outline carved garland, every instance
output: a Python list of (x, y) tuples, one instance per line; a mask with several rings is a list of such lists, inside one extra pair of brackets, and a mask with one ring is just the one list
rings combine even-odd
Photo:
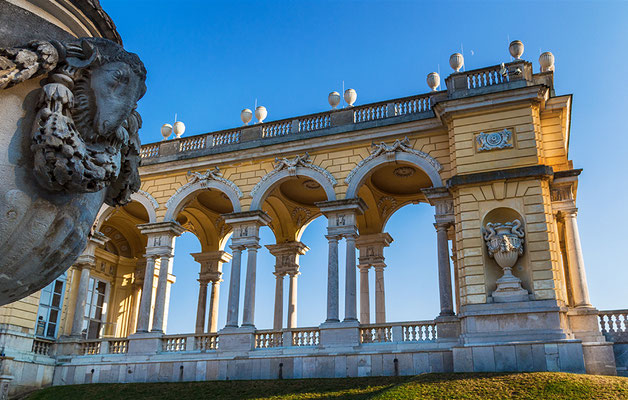
[(208, 170), (204, 173), (188, 171), (188, 183), (178, 188), (171, 198), (166, 203), (166, 208), (170, 208), (174, 200), (178, 194), (184, 191), (189, 187), (195, 184), (199, 183), (201, 187), (205, 188), (209, 181), (214, 180), (222, 183), (230, 187), (236, 194), (238, 198), (242, 198), (243, 194), (237, 185), (232, 181), (223, 177), (221, 172), (217, 166), (212, 170)]
[(428, 154), (410, 147), (410, 140), (406, 137), (402, 140), (398, 139), (391, 145), (387, 145), (386, 143), (382, 142), (378, 144), (372, 143), (371, 146), (370, 155), (359, 162), (355, 168), (353, 168), (346, 178), (345, 183), (349, 183), (362, 166), (379, 156), (384, 155), (392, 157), (398, 152), (404, 152), (416, 155), (429, 163), (436, 171), (440, 171), (442, 167), (440, 163)]
[(279, 158), (275, 158), (274, 170), (263, 176), (259, 182), (254, 187), (251, 192), (251, 197), (255, 197), (256, 193), (259, 191), (260, 187), (274, 175), (282, 170), (287, 169), (290, 176), (297, 176), (297, 167), (307, 168), (320, 173), (325, 177), (332, 186), (336, 186), (337, 182), (333, 175), (323, 168), (312, 163), (309, 155), (307, 152), (303, 155), (298, 155), (293, 158), (295, 159)]

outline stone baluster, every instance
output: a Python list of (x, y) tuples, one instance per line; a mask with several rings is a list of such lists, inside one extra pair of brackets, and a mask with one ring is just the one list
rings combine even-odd
[(196, 321), (195, 328), (195, 333), (200, 334), (204, 333), (205, 325), (205, 321), (207, 298), (207, 288), (208, 282), (203, 280), (199, 279), (199, 295), (198, 300)]

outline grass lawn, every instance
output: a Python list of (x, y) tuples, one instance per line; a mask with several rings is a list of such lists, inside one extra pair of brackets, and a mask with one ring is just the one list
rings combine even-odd
[(426, 374), (409, 377), (383, 377), (328, 379), (187, 382), (179, 383), (90, 384), (52, 387), (35, 392), (29, 396), (28, 400), (87, 399), (91, 400), (118, 399), (158, 399), (162, 400), (205, 399), (289, 400), (298, 399), (393, 399), (397, 400), (408, 399), (561, 399), (569, 400), (588, 399), (628, 399), (628, 378), (560, 373), (527, 373)]

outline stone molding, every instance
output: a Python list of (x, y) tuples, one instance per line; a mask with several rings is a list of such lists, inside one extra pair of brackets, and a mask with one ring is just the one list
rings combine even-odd
[(361, 183), (372, 170), (378, 166), (391, 162), (400, 161), (404, 161), (414, 165), (427, 174), (435, 187), (441, 187), (443, 184), (439, 173), (442, 169), (441, 164), (435, 159), (428, 154), (410, 147), (410, 142), (406, 136), (403, 140), (397, 139), (391, 146), (383, 142), (379, 144), (372, 143), (370, 153), (370, 155), (362, 160), (353, 168), (345, 179), (345, 183), (349, 185), (346, 196), (348, 198), (353, 198), (357, 196), (357, 192)]
[(228, 197), (232, 204), (234, 212), (241, 212), (241, 207), (239, 199), (243, 197), (243, 193), (236, 184), (232, 181), (223, 177), (218, 167), (215, 167), (213, 170), (209, 169), (204, 173), (188, 171), (188, 182), (184, 185), (178, 188), (166, 203), (167, 210), (163, 221), (170, 221), (177, 217), (174, 214), (180, 212), (179, 208), (185, 203), (187, 198), (196, 191), (213, 188), (221, 191)]
[(276, 158), (273, 171), (266, 174), (261, 179), (252, 189), (250, 195), (253, 199), (250, 209), (256, 210), (261, 208), (263, 198), (274, 185), (286, 177), (306, 176), (314, 180), (322, 186), (326, 193), (328, 200), (335, 200), (335, 192), (333, 188), (338, 183), (330, 172), (320, 166), (313, 164), (307, 151), (304, 155), (296, 155), (293, 159), (281, 158), (283, 159)]

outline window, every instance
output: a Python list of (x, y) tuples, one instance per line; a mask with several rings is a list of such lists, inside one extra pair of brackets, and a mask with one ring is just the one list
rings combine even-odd
[(64, 294), (66, 278), (65, 272), (61, 277), (54, 281), (44, 288), (41, 292), (38, 314), (35, 329), (36, 336), (46, 338), (55, 339), (57, 334), (58, 326)]
[(90, 278), (82, 330), (83, 337), (87, 339), (96, 339), (101, 337), (101, 332), (105, 317), (107, 303), (105, 299), (107, 290), (107, 283), (94, 278)]

